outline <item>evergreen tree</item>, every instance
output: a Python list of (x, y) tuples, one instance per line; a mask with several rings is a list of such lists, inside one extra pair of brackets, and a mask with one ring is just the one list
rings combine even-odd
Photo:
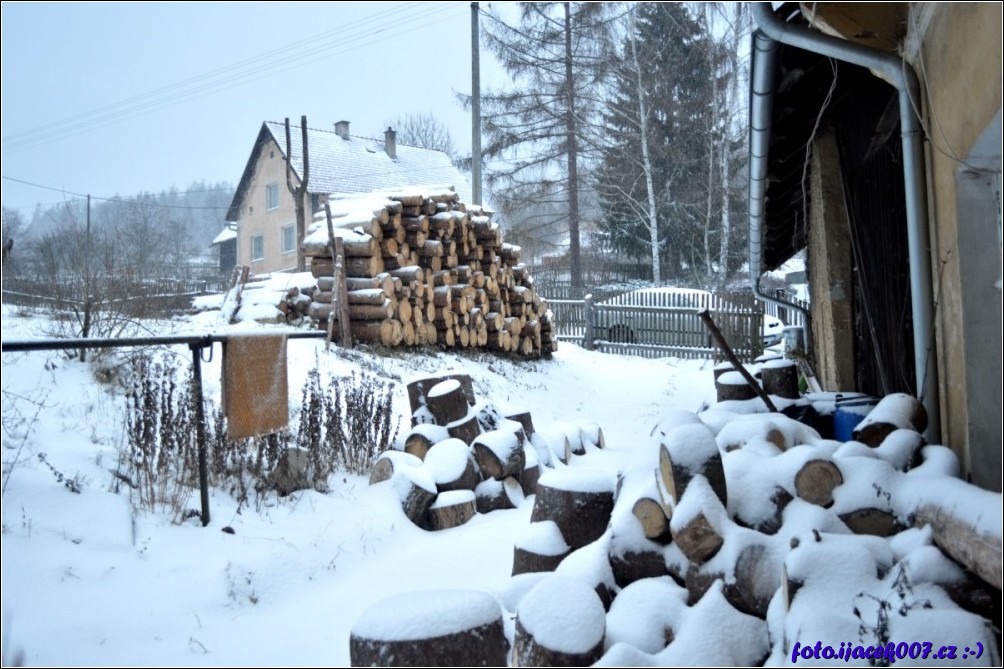
[(601, 226), (612, 248), (637, 258), (650, 257), (654, 280), (682, 278), (685, 269), (705, 264), (704, 214), (711, 162), (708, 139), (714, 116), (713, 91), (714, 59), (707, 56), (717, 50), (712, 39), (683, 3), (638, 3), (632, 12), (613, 79), (614, 90), (606, 107), (605, 124), (609, 131), (596, 181), (603, 211)]

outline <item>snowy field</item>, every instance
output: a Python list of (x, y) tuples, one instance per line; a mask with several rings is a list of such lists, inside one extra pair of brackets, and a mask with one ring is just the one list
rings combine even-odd
[[(393, 482), (369, 486), (367, 477), (342, 472), (329, 478), (326, 493), (309, 490), (278, 499), (274, 493), (242, 505), (220, 488), (210, 492), (211, 524), (204, 528), (195, 516), (176, 524), (169, 512), (136, 507), (115, 475), (126, 440), (125, 394), (110, 365), (83, 364), (60, 353), (3, 354), (2, 632), (4, 665), (348, 666), (350, 631), (362, 628), (390, 632), (382, 618), (398, 613), (388, 598), (420, 604), (454, 601), (442, 590), (480, 591), (473, 604), (499, 602), (511, 644), (517, 609), (523, 622), (553, 633), (560, 643), (603, 644), (602, 666), (848, 664), (819, 653), (846, 651), (852, 665), (870, 665), (876, 648), (895, 653), (902, 664), (990, 666), (1000, 663), (996, 632), (966, 608), (999, 619), (1000, 593), (965, 572), (933, 545), (931, 528), (907, 528), (914, 511), (934, 502), (1001, 549), (1002, 498), (958, 481), (958, 460), (944, 445), (919, 446), (917, 433), (898, 429), (877, 447), (822, 438), (814, 430), (780, 415), (749, 415), (761, 400), (716, 404), (711, 363), (600, 354), (563, 344), (551, 360), (517, 361), (474, 352), (325, 350), (322, 340), (289, 340), (287, 369), (290, 413), (297, 413), (305, 380), (314, 368), (337, 378), (360, 370), (394, 383), (394, 410), (404, 436), (410, 410), (404, 384), (411, 379), (451, 371), (470, 375), (475, 394), (505, 412), (527, 408), (540, 436), (564, 434), (568, 426), (601, 425), (607, 448), (593, 448), (547, 474), (549, 481), (611, 482), (622, 475), (625, 499), (635, 485), (652, 487), (660, 451), (687, 467), (720, 457), (724, 479), (694, 477), (672, 512), (673, 542), (665, 546), (633, 537), (642, 527), (618, 505), (602, 538), (569, 554), (550, 581), (531, 573), (512, 578), (514, 544), (525, 549), (534, 497), (526, 497), (517, 508), (477, 515), (465, 525), (435, 532), (420, 529), (405, 517)], [(615, 545), (655, 555), (688, 589), (668, 577), (646, 578), (620, 589), (606, 615), (592, 589), (610, 581)], [(218, 311), (148, 326), (144, 335), (261, 333), (266, 325), (222, 326)], [(775, 507), (779, 486), (796, 490), (801, 467), (820, 462), (841, 477), (828, 501), (808, 502), (816, 489)], [(4, 308), (3, 341), (43, 338), (50, 325), (40, 317)], [(900, 523), (889, 538), (851, 533), (851, 519), (861, 511)], [(221, 357), (219, 345), (202, 365), (205, 399), (216, 406), (221, 398)], [(705, 555), (701, 543), (686, 546), (685, 537), (707, 536), (709, 528), (723, 541)], [(186, 346), (161, 349), (187, 371), (192, 359)], [(199, 493), (193, 489), (181, 508), (199, 510)], [(580, 598), (583, 605), (564, 610), (562, 597)], [(427, 633), (450, 621), (428, 621)], [(749, 529), (774, 521), (773, 530)]]
[[(349, 630), (367, 607), (392, 594), (439, 588), (473, 588), (500, 594), (510, 579), (514, 538), (528, 524), (532, 497), (519, 508), (478, 516), (462, 527), (434, 533), (417, 529), (401, 512), (388, 486), (368, 487), (366, 478), (348, 475), (332, 480), (330, 493), (300, 492), (260, 509), (237, 509), (234, 499), (215, 490), (211, 497), (212, 524), (205, 529), (194, 519), (175, 526), (165, 517), (133, 510), (126, 496), (109, 493), (123, 435), (123, 397), (115, 385), (98, 383), (90, 367), (56, 353), (3, 354), (4, 461), (2, 591), (3, 661), (39, 665), (304, 665), (327, 666), (349, 665)], [(457, 370), (471, 374), (477, 396), (530, 409), (539, 431), (561, 422), (598, 423), (604, 429), (608, 450), (589, 455), (590, 464), (616, 472), (647, 440), (657, 419), (670, 409), (697, 410), (702, 402), (715, 400), (711, 363), (670, 359), (656, 361), (590, 352), (564, 345), (551, 361), (514, 362), (479, 354), (457, 355), (431, 351), (390, 357), (354, 354), (350, 360), (323, 351), (323, 341), (301, 340), (289, 342), (289, 386), (291, 407), (298, 401), (304, 377), (316, 363), (343, 374), (359, 363), (390, 378), (406, 380), (424, 373)], [(4, 341), (38, 337), (45, 322), (3, 311)], [(159, 334), (222, 331), (212, 314), (163, 325)], [(211, 362), (202, 364), (207, 400), (220, 400), (219, 347)], [(81, 492), (73, 495), (38, 457), (41, 452), (52, 469), (80, 483)], [(402, 422), (409, 408), (402, 384), (397, 396)], [(180, 361), (191, 360), (184, 346), (176, 348)], [(187, 506), (199, 507), (197, 490)]]

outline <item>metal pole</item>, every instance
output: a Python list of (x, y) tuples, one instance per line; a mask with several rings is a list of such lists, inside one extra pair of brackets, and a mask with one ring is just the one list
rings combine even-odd
[(208, 525), (210, 521), (208, 475), (208, 470), (206, 446), (206, 437), (201, 372), (201, 352), (203, 347), (203, 343), (193, 343), (189, 345), (193, 356), (193, 400), (195, 405), (199, 463), (199, 476), (201, 507), (201, 519), (204, 527)]
[(482, 173), (480, 89), (480, 59), (479, 36), (479, 2), (471, 2), (472, 75), (472, 194), (473, 204), (482, 204)]

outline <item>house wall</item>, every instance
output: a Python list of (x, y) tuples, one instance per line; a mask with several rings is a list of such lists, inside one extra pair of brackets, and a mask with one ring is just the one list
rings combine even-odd
[[(907, 50), (907, 58), (919, 74), (928, 97), (925, 101), (924, 117), (928, 138), (928, 177), (932, 222), (932, 248), (935, 286), (938, 366), (941, 387), (943, 440), (958, 453), (969, 476), (980, 486), (1001, 491), (1001, 337), (1000, 144), (1002, 9), (1001, 3), (916, 3), (911, 8), (912, 41), (921, 47)], [(987, 146), (996, 148), (997, 175), (961, 166), (959, 160), (977, 162), (976, 157), (986, 153)], [(978, 166), (991, 164), (983, 158)]]
[[(295, 226), (296, 221), (294, 200), (286, 185), (286, 164), (282, 152), (274, 140), (270, 140), (260, 153), (254, 171), (254, 175), (240, 209), (238, 221), (237, 256), (239, 264), (249, 266), (252, 274), (295, 270), (297, 261), (295, 249), (290, 253), (281, 253), (281, 229), (286, 226)], [(266, 189), (269, 184), (278, 184), (279, 207), (270, 211), (267, 206)], [(252, 260), (252, 239), (257, 235), (263, 235), (264, 252), (262, 260)], [(293, 181), (295, 187), (299, 181), (294, 174)]]

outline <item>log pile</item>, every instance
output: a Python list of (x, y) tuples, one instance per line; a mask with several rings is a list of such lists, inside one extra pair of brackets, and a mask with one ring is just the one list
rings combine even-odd
[(326, 222), (317, 220), (303, 243), (317, 286), (309, 308), (309, 316), (324, 328), (333, 311), (336, 319), (346, 312), (354, 340), (391, 346), (438, 345), (447, 348), (479, 348), (529, 357), (548, 356), (558, 347), (547, 302), (536, 293), (519, 247), (502, 241), (499, 225), (491, 220), (492, 211), (463, 204), (454, 191), (438, 193), (407, 193), (362, 197), (335, 202), (334, 234), (344, 240), (347, 310), (338, 309), (335, 287), (335, 263)]
[[(516, 624), (510, 662), (522, 666), (585, 664), (654, 666), (688, 664), (699, 639), (704, 663), (751, 665), (791, 661), (794, 641), (809, 636), (824, 639), (834, 623), (860, 631), (865, 646), (897, 632), (868, 617), (862, 602), (886, 602), (903, 617), (935, 615), (939, 621), (950, 620), (989, 649), (997, 642), (983, 627), (983, 619), (1000, 626), (1001, 548), (999, 522), (974, 516), (970, 509), (1000, 509), (1000, 494), (977, 490), (958, 479), (958, 462), (948, 447), (925, 444), (912, 403), (898, 396), (895, 409), (878, 415), (882, 437), (869, 437), (875, 444), (826, 440), (811, 428), (780, 413), (737, 414), (734, 398), (701, 414), (671, 411), (652, 430), (651, 441), (617, 477), (583, 459), (565, 467), (563, 460), (594, 456), (603, 437), (593, 426), (560, 425), (543, 450), (529, 413), (502, 414), (477, 399), (464, 375), (447, 373), (409, 383), (416, 446), (409, 453), (388, 453), (374, 470), (373, 479), (409, 482), (399, 486), (427, 507), (423, 527), (453, 526), (470, 515), (519, 506), (531, 459), (536, 468), (534, 508), (525, 531), (515, 537), (511, 589), (499, 599)], [(480, 433), (463, 443), (449, 430), (472, 419)], [(445, 485), (466, 478), (474, 461), (482, 481), (447, 491)], [(728, 620), (728, 631), (708, 646), (708, 629)], [(439, 491), (423, 488), (423, 471)], [(445, 523), (433, 515), (450, 508)], [(862, 434), (878, 434), (867, 422)]]
[[(370, 476), (370, 485), (389, 482), (399, 498), (402, 510), (411, 521), (423, 529), (442, 530), (463, 525), (477, 514), (520, 507), (526, 496), (545, 490), (546, 503), (563, 510), (562, 530), (556, 530), (559, 539), (562, 532), (586, 532), (575, 511), (578, 498), (560, 499), (561, 493), (539, 483), (543, 469), (549, 471), (560, 457), (565, 457), (566, 442), (552, 443), (535, 433), (531, 413), (520, 409), (503, 416), (494, 405), (475, 396), (471, 377), (461, 373), (446, 372), (413, 380), (406, 384), (412, 413), (412, 427), (404, 439), (400, 450), (388, 450), (376, 460)], [(583, 437), (582, 454), (603, 447), (603, 431), (595, 424), (569, 425), (568, 429)], [(609, 513), (600, 502), (598, 517), (590, 525), (593, 539), (605, 530)], [(545, 560), (547, 567), (552, 570), (558, 563)], [(575, 539), (576, 547), (583, 545), (583, 540)], [(562, 558), (568, 551), (567, 546), (560, 551)]]

